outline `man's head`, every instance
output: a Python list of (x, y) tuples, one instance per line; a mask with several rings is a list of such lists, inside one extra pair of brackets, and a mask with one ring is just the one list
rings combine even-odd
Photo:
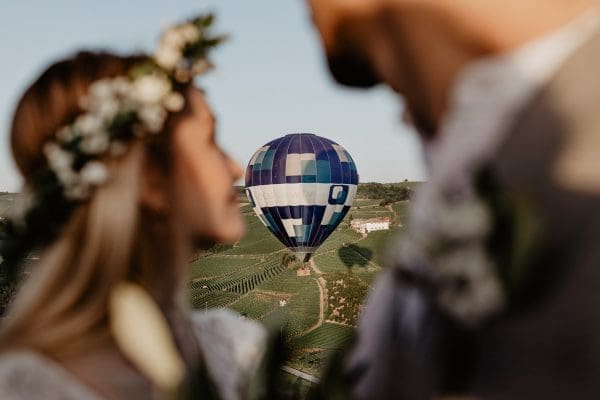
[(434, 135), (446, 109), (448, 93), (458, 73), (469, 62), (486, 55), (508, 51), (537, 36), (558, 28), (586, 10), (598, 0), (373, 0), (308, 0), (314, 23), (320, 34), (331, 73), (339, 83), (357, 87), (370, 87), (380, 83), (385, 84), (405, 98), (407, 107), (417, 128), (426, 135)]

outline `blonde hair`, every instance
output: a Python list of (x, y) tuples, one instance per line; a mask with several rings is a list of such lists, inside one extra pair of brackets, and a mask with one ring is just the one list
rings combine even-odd
[[(34, 267), (9, 310), (0, 332), (0, 349), (29, 348), (59, 359), (76, 354), (93, 346), (110, 340), (108, 306), (110, 291), (117, 283), (127, 280), (139, 283), (153, 295), (168, 300), (174, 298), (184, 278), (183, 271), (172, 268), (164, 270), (156, 254), (157, 235), (168, 238), (163, 231), (169, 229), (169, 221), (140, 206), (140, 192), (143, 167), (149, 163), (155, 163), (166, 174), (168, 170), (168, 138), (161, 146), (137, 141), (130, 143), (127, 153), (119, 159), (103, 159), (110, 171), (110, 181), (97, 189), (89, 201), (78, 206), (64, 225), (55, 241), (42, 250), (39, 264)], [(16, 109), (11, 135), (13, 151), (17, 164), (27, 181), (44, 162), (41, 150), (44, 144), (62, 124), (78, 112), (77, 100), (85, 91), (91, 82), (100, 78), (126, 74), (128, 69), (139, 57), (124, 58), (104, 53), (80, 53), (74, 57), (51, 66), (26, 92)], [(169, 242), (161, 245), (168, 251)]]

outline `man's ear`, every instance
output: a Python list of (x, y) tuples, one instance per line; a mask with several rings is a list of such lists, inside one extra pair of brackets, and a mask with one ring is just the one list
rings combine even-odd
[(140, 183), (140, 204), (144, 207), (158, 215), (167, 215), (170, 210), (169, 202), (167, 193), (168, 191), (168, 182), (164, 171), (160, 169), (157, 165), (146, 157), (143, 165)]

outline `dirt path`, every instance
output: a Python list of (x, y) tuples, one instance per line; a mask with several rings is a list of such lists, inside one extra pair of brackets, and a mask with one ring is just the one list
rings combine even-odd
[(312, 383), (319, 383), (319, 379), (316, 377), (312, 375), (308, 374), (296, 369), (292, 368), (288, 366), (282, 366), (281, 369), (286, 372), (290, 374), (294, 375), (308, 381)]
[(313, 331), (322, 325), (324, 321), (324, 316), (326, 305), (326, 299), (325, 290), (326, 292), (325, 286), (326, 282), (323, 277), (319, 277), (319, 278), (315, 280), (319, 288), (319, 298), (320, 296), (319, 304), (320, 308), (319, 313), (319, 318), (317, 322), (312, 326), (297, 336), (303, 336)]
[(403, 226), (401, 219), (400, 221), (400, 217), (393, 208), (393, 205), (400, 203), (401, 202), (393, 202), (395, 203), (388, 204), (386, 207), (387, 209), (393, 213), (393, 222), (395, 222), (399, 228)]

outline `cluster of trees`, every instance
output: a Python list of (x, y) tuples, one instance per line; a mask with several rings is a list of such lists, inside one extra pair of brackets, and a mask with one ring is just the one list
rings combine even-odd
[(297, 261), (296, 255), (285, 252), (282, 257), (281, 264), (287, 268), (288, 267), (293, 263)]
[(368, 284), (353, 274), (347, 273), (337, 273), (333, 274), (328, 274), (327, 279), (328, 313), (328, 320), (352, 326), (356, 326), (361, 309), (369, 288)]
[(406, 183), (390, 183), (386, 184), (371, 182), (358, 185), (357, 196), (360, 197), (374, 199), (382, 199), (380, 206), (381, 205), (386, 205), (398, 201), (409, 200), (412, 192), (410, 186)]

